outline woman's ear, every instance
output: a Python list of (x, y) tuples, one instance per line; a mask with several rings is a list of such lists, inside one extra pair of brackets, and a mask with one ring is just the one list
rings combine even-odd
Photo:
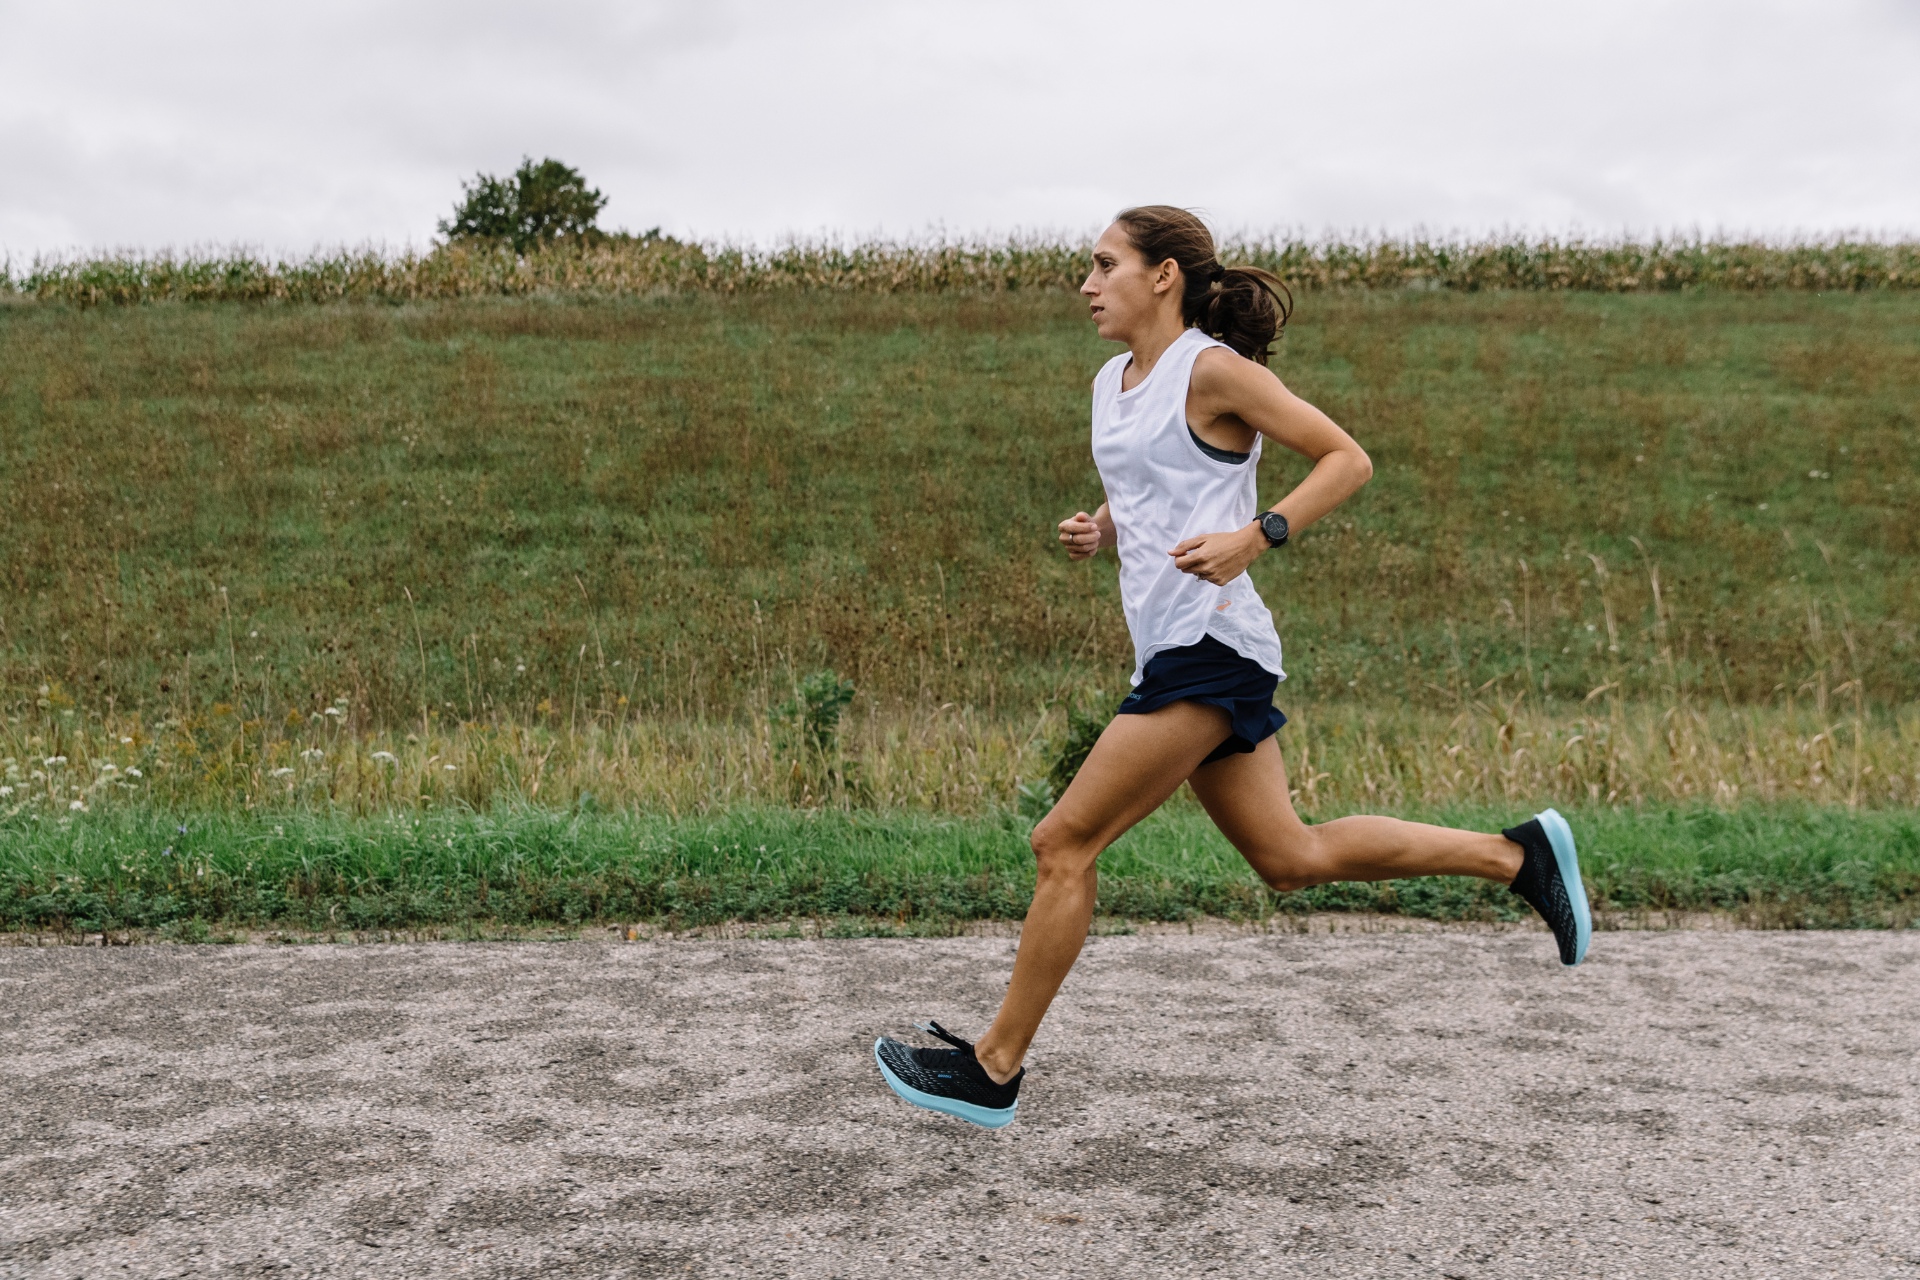
[(1178, 279), (1180, 269), (1177, 260), (1169, 257), (1159, 265), (1154, 278), (1153, 291), (1157, 294), (1166, 293), (1174, 287)]

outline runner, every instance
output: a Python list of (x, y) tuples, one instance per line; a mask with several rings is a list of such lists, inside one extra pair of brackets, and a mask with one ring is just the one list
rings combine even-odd
[[(1105, 365), (1092, 384), (1092, 448), (1107, 501), (1059, 523), (1059, 537), (1073, 560), (1117, 548), (1124, 610), (1136, 653), (1133, 687), (1062, 797), (1031, 834), (1038, 875), (1006, 995), (990, 1030), (975, 1045), (932, 1022), (920, 1027), (950, 1047), (919, 1049), (882, 1037), (873, 1050), (884, 1079), (906, 1101), (996, 1129), (1014, 1120), (1028, 1046), (1084, 943), (1095, 905), (1097, 856), (1187, 782), (1215, 824), (1269, 886), (1284, 892), (1330, 882), (1465, 874), (1511, 885), (1550, 925), (1565, 966), (1583, 960), (1592, 928), (1570, 828), (1552, 808), (1496, 836), (1368, 815), (1306, 826), (1293, 810), (1284, 762), (1273, 735), (1287, 719), (1270, 701), (1284, 670), (1274, 623), (1245, 570), (1355, 494), (1371, 478), (1372, 463), (1358, 444), (1320, 410), (1293, 395), (1265, 365), (1288, 312), (1282, 282), (1259, 268), (1223, 268), (1205, 224), (1178, 207), (1150, 206), (1123, 211), (1095, 244), (1092, 269), (1081, 289), (1100, 337), (1128, 346)], [(1309, 475), (1271, 510), (1256, 516), (1255, 471), (1266, 438), (1313, 460)]]

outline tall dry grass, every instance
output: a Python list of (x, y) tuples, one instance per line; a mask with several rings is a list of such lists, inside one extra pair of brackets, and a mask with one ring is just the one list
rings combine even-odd
[[(869, 709), (848, 719), (833, 763), (812, 758), (763, 715), (727, 723), (621, 715), (552, 728), (510, 722), (435, 724), (409, 732), (371, 727), (347, 704), (278, 724), (243, 719), (227, 707), (190, 720), (87, 719), (57, 707), (0, 727), (0, 818), (63, 815), (129, 803), (196, 809), (384, 811), (511, 804), (608, 807), (689, 817), (753, 804), (973, 815), (1021, 807), (1021, 788), (1045, 777), (1066, 728), (1058, 706), (1022, 719), (950, 705)], [(1297, 805), (1311, 815), (1469, 804), (1513, 806), (1784, 803), (1890, 808), (1920, 804), (1920, 707), (1870, 709), (1843, 696), (1827, 707), (1735, 707), (1687, 701), (1661, 706), (1599, 698), (1576, 710), (1540, 706), (1522, 693), (1503, 701), (1471, 699), (1454, 712), (1344, 704), (1297, 707), (1280, 737)]]
[[(612, 296), (708, 291), (725, 293), (793, 289), (887, 292), (995, 291), (1072, 289), (1084, 276), (1091, 243), (1067, 238), (913, 242), (797, 242), (771, 248), (626, 238), (595, 245), (564, 244), (522, 255), (487, 245), (438, 245), (426, 251), (339, 250), (298, 258), (271, 258), (240, 250), (59, 255), (0, 265), (0, 298), (102, 305), (163, 301), (419, 301), (486, 296), (565, 294)], [(1697, 289), (1854, 291), (1920, 286), (1920, 243), (1839, 238), (1727, 241), (1699, 239), (1597, 240), (1515, 237), (1312, 240), (1267, 236), (1234, 240), (1223, 248), (1224, 259), (1267, 267), (1302, 291), (1337, 289), (1548, 290), (1655, 292)]]

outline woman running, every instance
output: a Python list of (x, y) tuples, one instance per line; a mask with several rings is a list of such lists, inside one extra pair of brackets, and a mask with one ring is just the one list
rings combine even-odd
[[(1092, 269), (1081, 289), (1099, 335), (1129, 348), (1105, 364), (1092, 385), (1092, 449), (1107, 501), (1059, 523), (1059, 537), (1073, 560), (1117, 548), (1124, 610), (1136, 653), (1133, 687), (1058, 803), (1031, 833), (1038, 874), (1006, 996), (990, 1029), (975, 1045), (930, 1022), (920, 1027), (951, 1047), (916, 1048), (882, 1037), (873, 1051), (886, 1082), (909, 1102), (996, 1129), (1013, 1121), (1029, 1045), (1084, 942), (1094, 912), (1098, 854), (1187, 782), (1215, 824), (1269, 886), (1281, 892), (1334, 882), (1461, 874), (1508, 884), (1545, 918), (1569, 967), (1583, 960), (1592, 928), (1570, 828), (1552, 808), (1497, 836), (1374, 816), (1354, 816), (1309, 826), (1294, 811), (1276, 732), (1286, 721), (1270, 700), (1284, 672), (1274, 623), (1245, 570), (1334, 509), (1368, 481), (1373, 467), (1364, 450), (1324, 413), (1291, 393), (1265, 365), (1287, 313), (1279, 280), (1259, 269), (1222, 267), (1205, 224), (1178, 207), (1149, 206), (1123, 211), (1095, 244)], [(1312, 470), (1292, 492), (1256, 519), (1255, 472), (1265, 437), (1312, 460)]]

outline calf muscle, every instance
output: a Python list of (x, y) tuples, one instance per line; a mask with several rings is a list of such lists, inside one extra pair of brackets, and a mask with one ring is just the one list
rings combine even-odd
[(1380, 816), (1353, 816), (1311, 826), (1300, 820), (1293, 807), (1284, 761), (1274, 739), (1262, 741), (1254, 752), (1230, 756), (1195, 771), (1190, 783), (1210, 818), (1269, 886), (1285, 892), (1330, 882), (1374, 880), (1434, 875), (1465, 875), (1509, 883), (1520, 869), (1520, 848), (1500, 835), (1459, 830)]

